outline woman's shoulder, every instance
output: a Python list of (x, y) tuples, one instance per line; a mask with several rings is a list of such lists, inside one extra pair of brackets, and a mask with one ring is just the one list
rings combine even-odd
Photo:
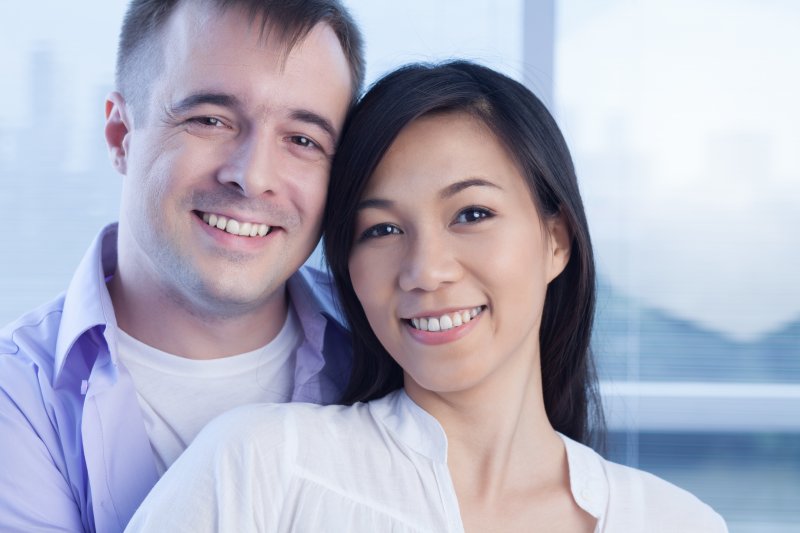
[(281, 446), (296, 441), (298, 435), (303, 435), (304, 440), (316, 436), (318, 441), (332, 437), (331, 433), (347, 432), (355, 426), (364, 423), (363, 419), (368, 413), (365, 404), (356, 404), (351, 406), (337, 405), (322, 405), (295, 402), (293, 403), (259, 403), (246, 405), (235, 408), (212, 420), (202, 431), (197, 439), (204, 438), (228, 446), (239, 446), (245, 443), (256, 445), (261, 448)]
[(648, 472), (609, 461), (604, 459), (604, 467), (609, 485), (609, 503), (608, 508), (610, 516), (633, 511), (640, 514), (643, 522), (649, 524), (659, 524), (664, 531), (701, 532), (726, 532), (727, 528), (722, 517), (707, 504), (690, 492)]
[(576, 499), (584, 507), (591, 507), (592, 514), (600, 515), (605, 531), (656, 531), (706, 532), (717, 533), (728, 532), (723, 518), (709, 506), (691, 493), (651, 473), (607, 460), (587, 446), (563, 437), (566, 444), (570, 470), (570, 478)]

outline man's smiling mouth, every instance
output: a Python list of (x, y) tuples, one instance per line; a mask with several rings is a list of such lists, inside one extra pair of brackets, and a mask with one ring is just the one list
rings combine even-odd
[(227, 232), (234, 235), (249, 237), (264, 237), (270, 233), (272, 227), (262, 223), (250, 222), (242, 222), (219, 214), (198, 211), (194, 212), (208, 225)]

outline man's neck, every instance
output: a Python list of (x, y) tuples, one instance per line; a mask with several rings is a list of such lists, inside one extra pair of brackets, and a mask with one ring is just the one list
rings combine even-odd
[(168, 291), (156, 290), (144, 290), (138, 283), (134, 289), (118, 271), (107, 284), (113, 305), (118, 327), (136, 339), (164, 352), (192, 359), (213, 359), (246, 353), (264, 346), (277, 336), (285, 322), (288, 310), (288, 295), (285, 288), (274, 293), (272, 297), (254, 309), (243, 309), (239, 312), (217, 310), (210, 306), (206, 308), (189, 302), (181, 301), (169, 295)]

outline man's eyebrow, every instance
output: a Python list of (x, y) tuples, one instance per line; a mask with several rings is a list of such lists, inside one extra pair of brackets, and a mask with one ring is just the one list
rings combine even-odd
[(235, 96), (224, 93), (199, 92), (189, 95), (171, 106), (169, 111), (173, 114), (178, 115), (185, 113), (198, 106), (206, 104), (229, 108), (237, 108), (241, 107), (241, 103)]
[(314, 125), (325, 131), (329, 136), (332, 142), (336, 143), (338, 139), (338, 132), (331, 122), (329, 120), (318, 114), (308, 110), (298, 109), (293, 111), (289, 114), (291, 119), (296, 120)]
[(456, 182), (444, 188), (438, 193), (441, 200), (447, 199), (464, 190), (470, 187), (478, 186), (485, 187), (490, 187), (498, 189), (502, 189), (500, 186), (485, 179), (476, 177)]

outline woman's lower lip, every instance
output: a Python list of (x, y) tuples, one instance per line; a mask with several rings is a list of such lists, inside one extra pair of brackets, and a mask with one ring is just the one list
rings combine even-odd
[(443, 344), (455, 341), (468, 334), (480, 320), (485, 312), (485, 310), (463, 325), (454, 327), (443, 331), (433, 332), (421, 330), (413, 327), (413, 325), (406, 321), (405, 325), (410, 336), (415, 340), (421, 343), (429, 345), (434, 345)]

